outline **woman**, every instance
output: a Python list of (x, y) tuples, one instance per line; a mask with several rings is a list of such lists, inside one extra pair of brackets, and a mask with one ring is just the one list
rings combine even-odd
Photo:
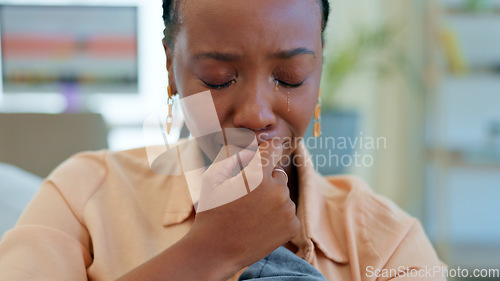
[[(298, 140), (304, 134), (318, 103), (322, 61), (323, 40), (322, 36), (328, 17), (328, 1), (312, 0), (245, 1), (237, 0), (176, 0), (163, 2), (166, 27), (165, 46), (170, 93), (185, 99), (196, 94), (210, 91), (220, 127), (224, 129), (241, 128), (253, 132), (260, 148), (255, 157), (262, 159), (262, 178), (249, 194), (195, 214), (185, 175), (163, 175), (151, 171), (145, 149), (117, 152), (83, 153), (69, 159), (51, 174), (14, 229), (6, 234), (0, 245), (0, 280), (173, 280), (229, 280), (260, 278), (253, 273), (263, 272), (268, 261), (276, 266), (269, 274), (286, 275), (273, 280), (292, 280), (302, 273), (307, 280), (323, 280), (318, 271), (328, 280), (386, 280), (390, 278), (406, 278), (410, 273), (441, 265), (419, 223), (385, 199), (373, 194), (363, 182), (355, 178), (342, 176), (324, 178), (317, 174), (308, 159), (306, 150)], [(191, 160), (200, 158), (199, 150), (192, 143), (177, 149), (184, 169)], [(418, 276), (414, 280), (442, 280), (439, 276)], [(283, 156), (293, 157), (294, 161), (280, 162)], [(187, 108), (187, 118), (197, 113)], [(251, 163), (252, 159), (243, 157), (240, 162)]]

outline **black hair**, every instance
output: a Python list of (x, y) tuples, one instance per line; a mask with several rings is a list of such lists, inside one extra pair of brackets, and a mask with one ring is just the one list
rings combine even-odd
[[(173, 49), (174, 43), (174, 38), (176, 34), (177, 30), (179, 26), (179, 5), (176, 3), (180, 0), (163, 0), (163, 18), (165, 26), (164, 34), (164, 38), (169, 47)], [(330, 6), (328, 0), (318, 0), (322, 10), (321, 35), (323, 43), (324, 41), (324, 31), (327, 24), (330, 11)]]

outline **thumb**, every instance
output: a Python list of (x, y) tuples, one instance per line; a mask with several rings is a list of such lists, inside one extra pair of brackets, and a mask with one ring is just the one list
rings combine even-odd
[(242, 149), (236, 146), (232, 145), (224, 145), (219, 152), (214, 161), (208, 168), (203, 175), (203, 179), (207, 181), (212, 186), (217, 186), (230, 179), (238, 175), (242, 171), (244, 167), (248, 165), (251, 160), (255, 158), (256, 152), (248, 149)]

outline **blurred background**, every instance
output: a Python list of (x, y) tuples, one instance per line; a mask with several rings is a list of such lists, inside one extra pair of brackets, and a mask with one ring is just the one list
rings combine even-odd
[[(390, 198), (412, 215), (419, 218), (442, 260), (451, 267), (474, 269), (500, 269), (500, 95), (500, 0), (334, 0), (326, 40), (324, 70), (322, 85), (322, 142), (306, 142), (314, 156), (319, 171), (325, 174), (351, 173), (364, 178), (377, 192)], [(102, 149), (119, 150), (144, 146), (142, 122), (161, 105), (166, 105), (167, 74), (165, 68), (165, 57), (161, 43), (163, 29), (161, 1), (119, 0), (54, 1), (42, 0), (0, 0), (0, 35), (1, 45), (0, 92), (0, 235), (13, 225), (44, 177), (67, 157), (79, 151)], [(174, 128), (169, 141), (175, 141), (181, 134), (180, 112), (176, 111)]]

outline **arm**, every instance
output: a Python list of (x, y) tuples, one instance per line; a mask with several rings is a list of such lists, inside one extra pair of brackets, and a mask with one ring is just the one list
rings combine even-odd
[[(261, 184), (254, 191), (233, 202), (197, 214), (195, 222), (190, 231), (185, 237), (150, 261), (143, 264), (121, 278), (123, 280), (226, 280), (242, 268), (261, 259), (293, 237), (299, 231), (299, 222), (295, 215), (295, 206), (289, 197), (285, 179), (282, 174), (272, 172), (274, 166), (279, 158), (263, 168), (265, 176)], [(95, 160), (95, 154), (74, 159), (58, 168), (43, 185), (14, 230), (8, 233), (0, 245), (0, 280), (33, 280), (34, 276), (39, 280), (87, 280), (87, 269), (93, 263), (91, 238), (86, 228), (83, 214), (88, 201), (99, 188), (105, 176), (106, 168), (102, 166), (102, 159), (98, 161), (89, 161), (88, 157)], [(268, 150), (274, 147), (269, 145)]]
[[(47, 180), (42, 185), (33, 200), (25, 211), (14, 229), (8, 232), (0, 243), (0, 280), (77, 280), (88, 280), (86, 269), (92, 264), (90, 237), (83, 224), (82, 213), (78, 205), (84, 206), (85, 197), (91, 196), (77, 191), (78, 187), (74, 184), (71, 194), (64, 196), (65, 192), (60, 190), (54, 182)], [(160, 255), (124, 277), (122, 280), (188, 280), (225, 280), (236, 273), (235, 265), (224, 261), (225, 256), (215, 257), (213, 253), (220, 253), (220, 249), (215, 248), (216, 241), (210, 241), (209, 235), (190, 235), (165, 251)], [(76, 197), (82, 197), (80, 201), (72, 200)], [(93, 189), (89, 187), (86, 193), (90, 193)], [(206, 253), (212, 253), (209, 257)]]
[(215, 246), (218, 244), (213, 234), (195, 236), (198, 235), (188, 235), (172, 246), (164, 251), (154, 258), (120, 278), (118, 281), (153, 280), (173, 280), (177, 281), (204, 280), (226, 280), (237, 273), (240, 268), (231, 257), (230, 253), (223, 253), (222, 248)]
[[(263, 168), (264, 178), (259, 186), (248, 194), (234, 201), (197, 213), (194, 225), (186, 236), (177, 243), (167, 249), (151, 260), (140, 266), (119, 279), (120, 281), (135, 280), (226, 280), (234, 275), (241, 269), (265, 257), (278, 247), (291, 239), (299, 229), (299, 223), (295, 213), (295, 204), (291, 201), (285, 178), (280, 173), (273, 175), (272, 171), (282, 152), (281, 144), (277, 143), (273, 146), (261, 147), (260, 156), (265, 157), (276, 157), (268, 161), (262, 161), (264, 167), (258, 166), (259, 170)], [(225, 175), (224, 169), (231, 171), (237, 162), (228, 161), (221, 165), (214, 165), (206, 171), (203, 180), (207, 182), (222, 182), (218, 180), (213, 180), (211, 176)], [(208, 195), (217, 194), (216, 190)], [(260, 158), (255, 158), (260, 162)]]
[(42, 184), (37, 193), (24, 211), (15, 228), (5, 234), (0, 243), (0, 280), (87, 280), (87, 269), (92, 263), (92, 249), (90, 236), (84, 224), (83, 211), (88, 200), (99, 187), (105, 175), (105, 170), (102, 164), (103, 153), (86, 153), (73, 156), (58, 167), (54, 171)]
[(0, 244), (0, 280), (87, 280), (86, 267), (91, 264), (91, 255), (88, 243), (88, 234), (69, 207), (59, 191), (51, 181), (45, 181), (31, 203), (25, 211), (17, 225), (14, 229), (6, 233)]

